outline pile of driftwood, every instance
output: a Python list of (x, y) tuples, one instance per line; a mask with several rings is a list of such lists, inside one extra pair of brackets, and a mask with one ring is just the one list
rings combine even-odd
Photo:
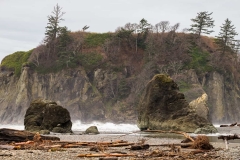
[[(146, 144), (146, 140), (142, 140), (138, 143), (133, 143), (126, 141), (121, 140), (106, 142), (78, 142), (64, 141), (60, 141), (58, 137), (43, 136), (38, 133), (32, 133), (24, 131), (15, 130), (7, 129), (0, 129), (0, 135), (2, 144), (5, 143), (4, 145), (0, 145), (0, 149), (5, 147), (5, 149), (14, 149), (19, 150), (30, 149), (34, 150), (35, 149), (53, 151), (60, 151), (64, 150), (68, 148), (89, 148), (89, 152), (76, 155), (79, 157), (100, 157), (102, 160), (111, 158), (113, 159), (116, 157), (134, 157), (145, 158), (145, 159), (153, 157), (175, 157), (175, 159), (187, 159), (197, 157), (197, 158), (201, 157), (205, 159), (213, 159), (218, 157), (215, 153), (213, 147), (206, 136), (198, 136), (195, 138), (191, 137), (185, 132), (152, 130), (146, 132), (172, 133), (181, 134), (187, 138), (184, 143), (174, 144), (164, 144), (152, 145)], [(111, 147), (123, 147), (118, 151), (112, 151)], [(142, 152), (138, 152), (139, 149)]]

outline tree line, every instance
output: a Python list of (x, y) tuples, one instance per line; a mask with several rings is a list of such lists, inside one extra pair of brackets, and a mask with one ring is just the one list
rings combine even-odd
[[(119, 53), (122, 53), (125, 47), (125, 52), (130, 52), (137, 55), (140, 51), (144, 51), (148, 57), (150, 59), (158, 61), (159, 67), (163, 71), (167, 69), (161, 66), (162, 62), (166, 62), (166, 60), (162, 58), (156, 58), (156, 56), (163, 55), (166, 57), (176, 57), (174, 58), (169, 58), (168, 64), (177, 71), (182, 66), (182, 62), (188, 60), (188, 57), (184, 54), (189, 51), (189, 42), (186, 38), (187, 34), (185, 33), (190, 33), (197, 39), (198, 43), (201, 43), (201, 36), (204, 34), (208, 35), (213, 32), (214, 22), (213, 18), (210, 16), (213, 14), (206, 11), (197, 13), (197, 16), (190, 20), (193, 22), (183, 35), (178, 35), (177, 32), (181, 23), (177, 23), (171, 26), (169, 21), (161, 21), (154, 25), (150, 24), (147, 20), (143, 18), (137, 23), (128, 23), (122, 27), (118, 27), (114, 33), (108, 33), (102, 45), (102, 49), (111, 60), (117, 61)], [(55, 58), (58, 63), (64, 64), (68, 67), (70, 63), (76, 59), (76, 56), (83, 52), (85, 40), (87, 34), (85, 31), (90, 27), (85, 24), (81, 31), (73, 34), (66, 26), (61, 27), (60, 24), (63, 20), (64, 13), (58, 3), (54, 8), (51, 15), (48, 16), (48, 22), (46, 28), (44, 42), (34, 50), (31, 56), (31, 60), (36, 66), (43, 65), (43, 61), (50, 61)], [(238, 35), (232, 22), (227, 18), (220, 27), (220, 31), (215, 38), (215, 43), (218, 47), (218, 51), (224, 54), (224, 53), (234, 51), (236, 54), (239, 50), (240, 45), (239, 40), (233, 38)]]

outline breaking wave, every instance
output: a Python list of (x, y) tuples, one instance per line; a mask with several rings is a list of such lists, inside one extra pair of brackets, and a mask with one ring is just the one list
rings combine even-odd
[[(72, 129), (74, 131), (85, 131), (88, 127), (93, 126), (97, 126), (99, 132), (116, 133), (129, 133), (137, 131), (139, 131), (139, 128), (134, 124), (116, 124), (107, 122), (107, 123), (98, 122), (86, 123), (82, 123), (82, 122), (78, 120), (73, 122)], [(24, 125), (18, 125), (11, 124), (7, 125), (0, 125), (0, 128), (7, 128), (20, 130), (24, 130)]]
[(88, 127), (93, 126), (97, 126), (97, 127), (99, 131), (100, 132), (117, 133), (127, 133), (132, 132), (139, 131), (139, 128), (134, 124), (116, 124), (108, 122), (106, 123), (98, 122), (86, 123), (81, 123), (81, 121), (77, 121), (73, 122), (72, 130), (75, 131), (85, 131)]

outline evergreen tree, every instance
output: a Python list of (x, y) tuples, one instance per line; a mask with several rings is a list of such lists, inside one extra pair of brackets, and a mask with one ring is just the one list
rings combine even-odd
[(148, 33), (149, 30), (151, 25), (143, 18), (144, 19), (141, 19), (139, 24), (138, 27), (137, 31), (136, 46), (136, 54), (137, 52), (137, 48), (140, 47), (143, 49), (145, 49), (146, 45), (145, 47), (145, 41), (147, 37)]
[(146, 21), (143, 17), (143, 20), (142, 18), (139, 24), (139, 28), (141, 33), (143, 33), (147, 32), (150, 26), (150, 25), (147, 21), (147, 19)]
[(58, 48), (60, 52), (62, 51), (66, 51), (67, 49), (67, 45), (71, 43), (72, 39), (70, 35), (70, 31), (68, 30), (66, 26), (62, 27), (59, 28), (58, 39)]
[(198, 35), (198, 39), (202, 33), (207, 34), (209, 34), (215, 31), (211, 30), (209, 30), (209, 28), (213, 28), (214, 26), (214, 21), (210, 16), (212, 13), (213, 12), (209, 13), (206, 11), (198, 13), (197, 12), (198, 16), (197, 14), (196, 18), (190, 20), (194, 22), (194, 24), (192, 24), (190, 29), (188, 30), (191, 31), (193, 33)]
[(49, 15), (48, 17), (48, 21), (45, 33), (45, 37), (44, 41), (47, 45), (48, 49), (48, 57), (50, 52), (55, 52), (55, 44), (54, 42), (57, 37), (57, 36), (61, 30), (61, 27), (59, 25), (60, 22), (64, 20), (62, 17), (65, 13), (65, 12), (60, 11), (63, 9), (57, 4), (54, 8), (53, 12), (52, 10), (52, 15)]
[(216, 38), (216, 43), (218, 44), (219, 48), (222, 52), (222, 53), (226, 53), (224, 52), (229, 48), (233, 49), (235, 43), (234, 36), (239, 34), (235, 31), (235, 29), (234, 25), (232, 25), (230, 20), (228, 18), (224, 21), (226, 22), (222, 25), (219, 33), (217, 37), (216, 35), (217, 40)]

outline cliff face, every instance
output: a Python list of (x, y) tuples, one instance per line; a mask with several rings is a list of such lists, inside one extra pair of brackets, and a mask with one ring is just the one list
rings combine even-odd
[[(210, 72), (200, 77), (197, 76), (193, 69), (174, 77), (185, 95), (188, 102), (192, 102), (192, 104), (196, 102), (198, 97), (200, 101), (200, 98), (205, 94), (207, 95), (207, 99), (206, 104), (209, 108), (209, 112), (208, 119), (213, 123), (228, 123), (239, 122), (240, 118), (238, 114), (240, 110), (239, 103), (240, 105), (240, 100), (239, 98), (240, 94), (238, 85), (234, 81), (231, 75), (227, 76), (216, 72)], [(207, 112), (203, 110), (201, 114), (206, 116)], [(206, 102), (199, 102), (200, 105)], [(187, 87), (183, 85), (183, 83), (187, 84)]]
[[(10, 73), (2, 72), (0, 76), (0, 123), (16, 123), (23, 124), (23, 119), (30, 102), (38, 98), (48, 99), (56, 102), (69, 110), (72, 120), (80, 120), (84, 122), (99, 121), (107, 121), (131, 123), (136, 123), (137, 119), (137, 109), (136, 107), (139, 102), (139, 97), (147, 83), (155, 73), (151, 71), (149, 66), (146, 65), (138, 75), (130, 75), (127, 67), (120, 72), (113, 72), (107, 69), (96, 69), (91, 75), (87, 75), (81, 67), (74, 69), (65, 70), (57, 73), (41, 74), (31, 71), (29, 67), (24, 67), (19, 79)], [(209, 114), (206, 112), (203, 116), (209, 116), (208, 119), (214, 123), (223, 123), (239, 121), (240, 119), (238, 115), (240, 108), (239, 106), (240, 102), (239, 96), (240, 94), (238, 86), (232, 80), (216, 72), (209, 73), (200, 77), (197, 76), (193, 69), (171, 77), (179, 84), (180, 91), (184, 93), (188, 103), (206, 93), (208, 98), (206, 103), (209, 108)]]
[(21, 75), (19, 79), (13, 76), (9, 76), (8, 74), (2, 74), (1, 81), (0, 96), (2, 97), (0, 104), (1, 106), (0, 119), (2, 123), (19, 123), (23, 124), (23, 119), (27, 109), (31, 101), (38, 98), (47, 98), (57, 102), (60, 106), (61, 105), (69, 110), (72, 119), (83, 119), (86, 121), (97, 120), (101, 121), (105, 118), (104, 107), (103, 103), (99, 94), (94, 88), (89, 81), (86, 75), (85, 71), (80, 68), (75, 70), (68, 70), (64, 71), (54, 74), (48, 74), (44, 75), (31, 72), (28, 67), (24, 67)]
[(203, 83), (203, 87), (206, 88), (206, 92), (209, 96), (209, 102), (208, 100), (210, 112), (211, 117), (210, 117), (212, 122), (216, 123), (220, 123), (229, 122), (227, 123), (239, 122), (240, 118), (239, 116), (240, 108), (240, 97), (239, 99), (240, 93), (239, 88), (237, 84), (228, 76), (225, 76), (220, 74), (216, 72), (214, 72), (210, 74), (205, 76), (206, 81)]

